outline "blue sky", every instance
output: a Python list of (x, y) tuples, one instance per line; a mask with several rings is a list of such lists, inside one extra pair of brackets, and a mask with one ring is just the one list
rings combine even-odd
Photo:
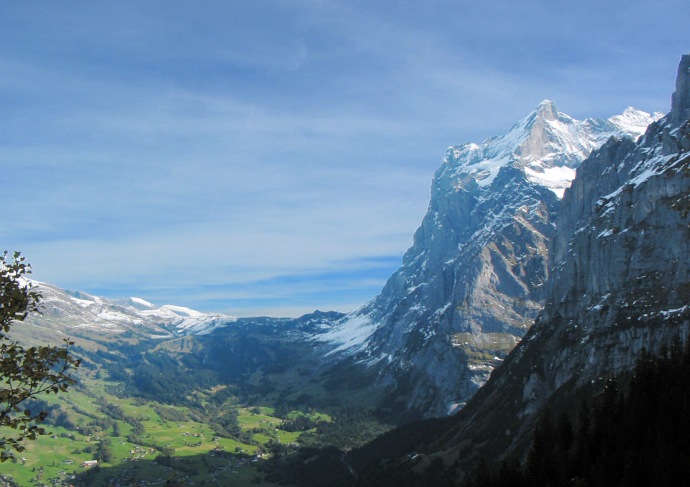
[(3, 200), (0, 248), (22, 251), (33, 264), (35, 278), (64, 287), (111, 297), (138, 296), (158, 304), (170, 303), (238, 315), (294, 316), (317, 308), (350, 311), (376, 295), (397, 266), (427, 208), (431, 179), (447, 146), (501, 134), (544, 99), (554, 100), (562, 111), (578, 118), (615, 115), (631, 105), (648, 111), (668, 111), (679, 57), (690, 50), (690, 12), (685, 1), (570, 2), (402, 1), (125, 1), (15, 2), (0, 0), (0, 169)]

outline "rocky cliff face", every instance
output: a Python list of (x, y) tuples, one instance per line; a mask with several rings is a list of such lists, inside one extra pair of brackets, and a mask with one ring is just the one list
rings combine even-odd
[(550, 256), (550, 278), (545, 288), (545, 309), (521, 342), (457, 418), (457, 426), (435, 447), (441, 450), (477, 439), (484, 451), (505, 452), (524, 446), (538, 412), (546, 405), (573, 403), (578, 392), (605, 378), (631, 370), (642, 349), (655, 353), (678, 337), (686, 341), (690, 333), (690, 117), (689, 55), (682, 57), (671, 113), (651, 125), (637, 143), (629, 139), (613, 138), (583, 162), (571, 187), (565, 193)]
[(541, 377), (546, 391), (553, 391), (572, 379), (580, 384), (592, 378), (630, 368), (643, 347), (655, 352), (676, 333), (686, 338), (690, 307), (690, 216), (690, 86), (689, 82), (690, 55), (681, 60), (671, 113), (651, 126), (637, 144), (624, 140), (612, 140), (582, 165), (572, 186), (566, 193), (557, 223), (558, 230), (553, 249), (553, 277), (548, 289), (546, 307), (534, 332), (555, 341), (567, 338), (566, 346), (548, 349), (553, 356)]
[(414, 237), (414, 244), (404, 256), (402, 267), (389, 279), (381, 294), (318, 338), (331, 346), (330, 357), (355, 361), (377, 369), (378, 383), (392, 388), (395, 407), (420, 411), (427, 416), (441, 416), (457, 410), (487, 379), (491, 371), (524, 334), (544, 305), (544, 284), (549, 276), (548, 245), (554, 234), (554, 220), (560, 197), (574, 176), (575, 169), (588, 154), (611, 136), (640, 135), (654, 117), (630, 108), (616, 118), (579, 121), (560, 113), (552, 102), (544, 101), (535, 111), (512, 127), (507, 134), (489, 139), (481, 144), (466, 144), (449, 148), (433, 180), (429, 210)]

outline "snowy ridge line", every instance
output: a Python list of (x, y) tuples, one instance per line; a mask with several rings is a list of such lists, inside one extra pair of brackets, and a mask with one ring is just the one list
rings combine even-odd
[(236, 321), (233, 317), (217, 313), (206, 313), (179, 306), (165, 305), (159, 307), (140, 298), (108, 299), (79, 292), (70, 292), (49, 284), (36, 281), (31, 282), (42, 294), (41, 306), (43, 315), (49, 319), (37, 318), (36, 322), (44, 322), (48, 321), (61, 324), (68, 328), (79, 328), (105, 332), (118, 333), (130, 329), (142, 332), (148, 330), (153, 338), (162, 338), (193, 334), (197, 335), (206, 334), (231, 322)]

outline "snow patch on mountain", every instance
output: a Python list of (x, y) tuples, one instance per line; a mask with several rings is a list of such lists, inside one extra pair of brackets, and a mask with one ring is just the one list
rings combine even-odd
[(545, 168), (538, 166), (535, 168), (528, 166), (524, 168), (528, 180), (546, 187), (556, 194), (561, 199), (565, 191), (571, 184), (577, 172), (573, 169), (565, 166)]
[(334, 348), (327, 355), (335, 354), (349, 350), (353, 352), (357, 350), (364, 345), (366, 341), (375, 331), (378, 327), (377, 323), (372, 321), (370, 317), (364, 314), (347, 316), (347, 326), (339, 327), (331, 327), (327, 332), (315, 335), (311, 339), (330, 343)]
[(133, 303), (141, 305), (145, 307), (151, 308), (155, 307), (153, 304), (140, 298), (135, 297), (131, 297), (130, 300)]

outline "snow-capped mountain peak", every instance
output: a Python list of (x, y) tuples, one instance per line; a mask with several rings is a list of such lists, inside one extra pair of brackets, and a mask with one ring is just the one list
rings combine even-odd
[(536, 116), (535, 118), (541, 118), (547, 120), (556, 120), (559, 116), (563, 116), (558, 110), (555, 103), (551, 100), (545, 99), (535, 108), (534, 112)]
[(451, 177), (472, 176), (480, 187), (488, 187), (492, 185), (500, 169), (508, 165), (522, 169), (530, 181), (548, 188), (560, 198), (575, 176), (575, 169), (591, 152), (612, 136), (626, 136), (639, 137), (650, 123), (660, 118), (661, 114), (651, 114), (629, 107), (621, 114), (607, 120), (592, 118), (580, 121), (558, 111), (556, 104), (549, 100), (544, 100), (527, 116), (512, 126), (506, 134), (488, 139), (481, 144), (469, 143), (449, 148), (443, 162), (453, 168)]
[(627, 107), (622, 114), (613, 116), (608, 119), (608, 120), (623, 131), (638, 137), (643, 134), (651, 123), (658, 120), (664, 116), (664, 114), (660, 112), (655, 112), (651, 114), (637, 109), (633, 107)]

